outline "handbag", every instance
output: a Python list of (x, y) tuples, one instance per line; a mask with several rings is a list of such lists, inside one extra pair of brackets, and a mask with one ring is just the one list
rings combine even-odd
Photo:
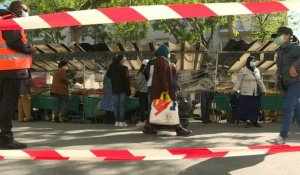
[(258, 96), (260, 96), (264, 95), (264, 92), (263, 92), (261, 87), (260, 86), (256, 77), (254, 73), (252, 73), (256, 80), (257, 89), (256, 87), (256, 89)]
[(258, 82), (257, 85), (257, 92), (258, 96), (260, 96), (264, 95), (264, 92), (262, 91), (260, 86)]
[(178, 106), (177, 102), (171, 100), (170, 96), (165, 92), (162, 92), (160, 98), (158, 99), (154, 99), (151, 106), (149, 121), (150, 124), (165, 125), (171, 126), (178, 125), (180, 121), (179, 118), (178, 110)]

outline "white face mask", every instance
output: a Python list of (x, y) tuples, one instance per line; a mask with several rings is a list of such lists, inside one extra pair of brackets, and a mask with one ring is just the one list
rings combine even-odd
[(250, 67), (255, 67), (256, 66), (255, 62), (251, 61), (250, 63)]
[(68, 66), (64, 66), (61, 68), (65, 70), (65, 71), (69, 70), (69, 67)]
[(21, 17), (29, 17), (29, 13), (24, 11), (23, 9), (22, 12)]
[(171, 58), (171, 54), (169, 52), (168, 56), (169, 60)]

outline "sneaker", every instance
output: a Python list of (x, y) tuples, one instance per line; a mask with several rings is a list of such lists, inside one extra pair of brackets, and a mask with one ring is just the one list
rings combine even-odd
[(23, 143), (21, 143), (15, 140), (11, 141), (10, 141), (6, 143), (0, 143), (0, 149), (22, 149), (27, 148), (27, 145)]
[(177, 131), (176, 132), (177, 136), (189, 136), (193, 133), (191, 132), (193, 131), (189, 130), (183, 128)]
[(155, 135), (158, 134), (158, 131), (150, 125), (149, 124), (145, 124), (143, 131), (144, 134), (150, 134), (153, 135), (151, 134)]
[(146, 134), (153, 135), (151, 134), (155, 135), (158, 134), (158, 130), (157, 132), (155, 129), (148, 127), (145, 126), (143, 130), (143, 133)]
[(282, 138), (284, 137), (279, 136), (275, 139), (273, 139), (266, 142), (268, 142), (275, 145), (281, 145), (285, 144), (286, 140), (287, 139)]
[(128, 126), (126, 122), (120, 122), (119, 126), (122, 127), (127, 127)]
[(145, 123), (140, 121), (135, 125), (139, 127), (144, 127), (145, 125)]
[(115, 127), (116, 127), (120, 126), (121, 122), (115, 122)]

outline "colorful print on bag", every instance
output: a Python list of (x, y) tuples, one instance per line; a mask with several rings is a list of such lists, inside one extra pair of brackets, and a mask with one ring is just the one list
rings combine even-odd
[(168, 94), (166, 93), (162, 93), (160, 98), (152, 101), (152, 105), (150, 113), (150, 118), (149, 120), (151, 124), (168, 125), (175, 125), (179, 124), (178, 106), (176, 102), (171, 100)]

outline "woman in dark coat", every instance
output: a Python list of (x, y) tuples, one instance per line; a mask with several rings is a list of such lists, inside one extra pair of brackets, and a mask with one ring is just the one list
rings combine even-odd
[[(170, 53), (168, 47), (164, 45), (162, 45), (156, 50), (155, 55), (157, 58), (155, 61), (154, 65), (154, 69), (152, 81), (152, 86), (151, 101), (154, 99), (159, 99), (162, 92), (167, 92), (173, 101), (176, 101), (176, 97), (174, 89), (173, 76), (172, 68), (173, 66), (170, 61)], [(146, 124), (143, 131), (146, 134), (157, 134), (156, 130), (163, 129), (175, 129), (177, 136), (187, 136), (191, 134), (192, 132), (183, 128), (179, 123), (179, 125), (171, 126), (160, 125)]]
[(115, 126), (120, 127), (127, 127), (127, 125), (124, 120), (125, 114), (125, 106), (127, 99), (130, 94), (130, 88), (129, 73), (128, 69), (124, 64), (124, 56), (122, 55), (117, 55), (114, 59), (113, 63), (110, 66), (108, 70), (107, 75), (111, 78), (112, 88), (114, 103), (114, 108)]

